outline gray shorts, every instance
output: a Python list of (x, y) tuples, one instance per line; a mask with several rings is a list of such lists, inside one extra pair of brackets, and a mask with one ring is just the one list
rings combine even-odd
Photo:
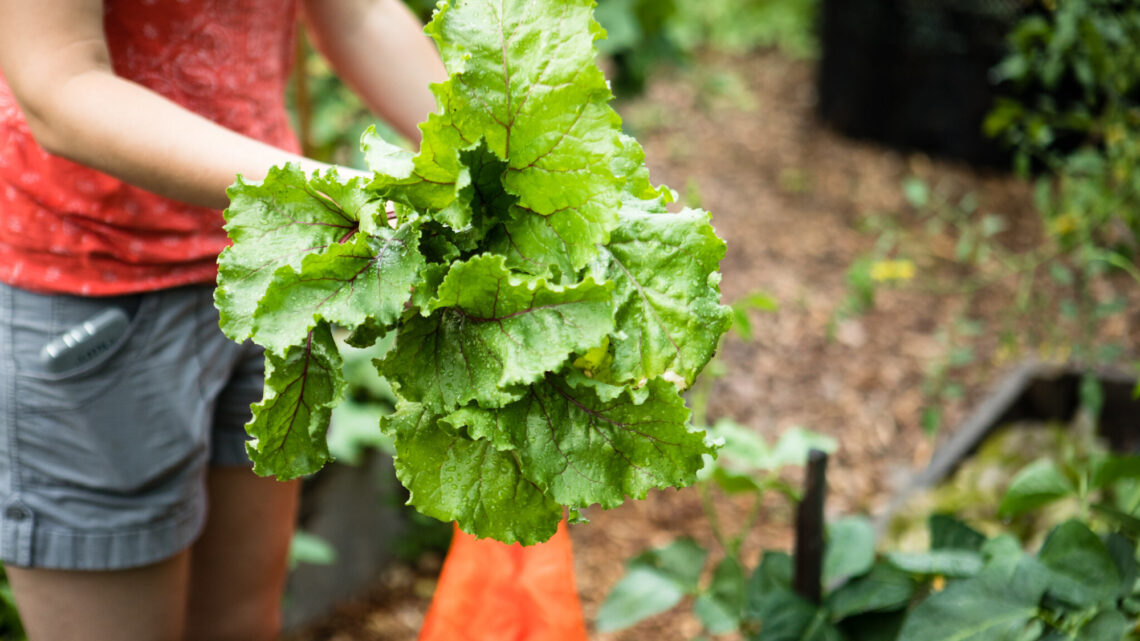
[[(248, 465), (244, 426), (250, 415), (249, 405), (262, 397), (263, 355), (256, 346), (233, 344), (220, 332), (210, 286), (192, 286), (126, 297), (98, 298), (35, 294), (0, 284), (0, 561), (22, 567), (95, 570), (131, 568), (168, 558), (189, 546), (202, 530), (206, 512), (206, 474), (210, 466)], [(79, 366), (52, 373), (40, 360), (40, 350), (51, 340), (110, 306), (122, 307), (130, 319), (124, 334), (110, 348)]]

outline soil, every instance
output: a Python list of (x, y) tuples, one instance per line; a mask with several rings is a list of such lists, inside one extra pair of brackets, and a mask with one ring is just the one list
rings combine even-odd
[[(1010, 283), (998, 282), (972, 298), (908, 287), (879, 291), (872, 310), (852, 317), (841, 313), (849, 291), (846, 273), (855, 258), (873, 249), (878, 235), (866, 230), (869, 214), (892, 214), (904, 233), (921, 225), (899, 186), (910, 175), (923, 179), (938, 197), (954, 202), (967, 193), (977, 197), (978, 212), (1004, 215), (1008, 227), (994, 241), (1015, 249), (1032, 246), (1041, 236), (1029, 185), (1010, 176), (853, 141), (828, 131), (816, 118), (813, 65), (764, 52), (744, 59), (711, 57), (692, 68), (660, 75), (640, 98), (619, 105), (628, 126), (644, 145), (654, 180), (675, 187), (684, 200), (714, 212), (714, 224), (729, 248), (722, 264), (724, 301), (733, 301), (759, 291), (780, 301), (777, 312), (752, 312), (753, 341), (730, 336), (720, 351), (725, 374), (713, 383), (709, 418), (730, 417), (772, 440), (788, 427), (799, 426), (834, 436), (840, 442), (829, 468), (828, 514), (877, 513), (929, 458), (936, 443), (920, 426), (933, 366), (946, 356), (938, 331), (958, 316), (1000, 320), (1013, 295)], [(711, 547), (714, 543), (697, 491), (662, 491), (607, 512), (587, 510), (591, 523), (572, 527), (577, 579), (586, 621), (593, 620), (604, 598), (622, 574), (624, 562), (639, 551), (686, 534)], [(324, 623), (293, 637), (293, 641), (413, 641), (427, 608), (440, 559), (432, 557), (415, 567), (390, 568), (371, 597), (344, 607)], [(1002, 373), (1009, 357), (988, 333), (977, 340), (972, 360), (953, 371), (957, 393), (942, 401), (943, 424), (952, 427)], [(596, 641), (682, 641), (700, 636), (700, 626), (683, 607), (622, 631), (590, 636)], [(791, 548), (791, 507), (772, 496), (744, 542), (744, 554), (753, 562), (764, 548)], [(954, 283), (961, 269), (937, 255), (953, 255), (954, 239), (937, 234), (926, 237), (932, 260), (918, 263), (919, 279)], [(1139, 345), (1136, 314), (1120, 314), (1101, 333), (1125, 345)], [(746, 505), (717, 498), (725, 528), (741, 521)], [(1105, 287), (1124, 291), (1125, 284), (1109, 282)]]

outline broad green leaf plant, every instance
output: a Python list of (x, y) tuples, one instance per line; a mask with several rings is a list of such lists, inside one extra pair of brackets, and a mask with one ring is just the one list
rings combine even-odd
[(550, 538), (564, 514), (596, 503), (608, 509), (656, 488), (690, 485), (715, 443), (692, 425), (680, 391), (693, 383), (730, 324), (731, 310), (720, 304), (718, 265), (726, 250), (703, 211), (666, 212), (672, 191), (650, 185), (641, 145), (623, 133), (605, 77), (595, 64), (595, 41), (605, 34), (592, 15), (594, 0), (458, 0), (440, 3), (426, 31), (437, 43), (450, 77), (433, 88), (439, 109), (421, 124), (422, 145), (415, 155), (366, 132), (361, 146), (374, 178), (343, 181), (332, 171), (308, 176), (293, 166), (276, 168), (259, 184), (239, 179), (231, 189), (226, 228), (234, 244), (221, 255), (216, 302), (225, 334), (237, 342), (249, 338), (267, 350), (265, 398), (253, 407), (249, 448), (257, 473), (288, 479), (315, 472), (330, 458), (324, 432), (345, 388), (334, 326), (348, 331), (347, 343), (364, 348), (383, 335), (395, 335), (393, 348), (374, 364), (398, 396), (397, 409), (380, 426), (395, 443), (397, 473), (417, 509), (481, 537), (530, 544)]
[[(1095, 488), (1110, 495), (1113, 501), (1092, 504), (1092, 513), (1066, 520), (1052, 527), (1035, 553), (1028, 553), (1016, 536), (1005, 531), (991, 538), (950, 514), (929, 514), (929, 550), (919, 552), (877, 551), (873, 524), (863, 516), (847, 516), (829, 524), (823, 560), (823, 595), (818, 603), (806, 599), (794, 589), (794, 560), (787, 552), (767, 550), (751, 571), (731, 551), (716, 565), (707, 584), (701, 581), (709, 552), (687, 538), (642, 553), (629, 562), (627, 573), (616, 585), (599, 611), (597, 625), (602, 631), (626, 627), (677, 606), (687, 594), (694, 596), (692, 611), (708, 635), (734, 633), (749, 641), (1135, 641), (1140, 638), (1140, 566), (1138, 562), (1140, 457), (1111, 455), (1062, 468), (1033, 463), (1014, 478), (1002, 502), (1005, 513), (1040, 508), (1047, 501), (1082, 492), (1075, 486)], [(1082, 480), (1074, 485), (1069, 473)]]

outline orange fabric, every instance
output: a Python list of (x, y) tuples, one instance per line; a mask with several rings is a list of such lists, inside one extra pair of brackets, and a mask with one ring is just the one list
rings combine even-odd
[(489, 539), (478, 540), (457, 528), (435, 594), (418, 641), (586, 641), (587, 635), (574, 580), (571, 542), (564, 522), (548, 542), (528, 547), (500, 543)]

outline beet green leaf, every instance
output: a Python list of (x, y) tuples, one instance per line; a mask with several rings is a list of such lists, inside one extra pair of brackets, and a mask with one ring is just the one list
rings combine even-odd
[(610, 243), (602, 249), (597, 271), (616, 284), (615, 297), (618, 307), (617, 325), (626, 335), (615, 340), (610, 376), (617, 382), (640, 381), (672, 372), (688, 386), (715, 351), (720, 335), (727, 331), (730, 321), (727, 311), (720, 303), (718, 265), (725, 252), (724, 243), (715, 235), (706, 212), (687, 210), (678, 214), (644, 213), (628, 208), (622, 211), (621, 223), (613, 232)]
[(474, 400), (487, 407), (498, 407), (518, 398), (517, 384), (528, 384), (561, 365), (572, 352), (590, 348), (614, 329), (610, 286), (587, 279), (569, 288), (551, 284), (544, 280), (508, 271), (503, 256), (487, 254), (453, 266), (439, 286), (437, 296), (423, 309), (427, 318), (412, 318), (398, 330), (396, 346), (379, 365), (380, 372), (394, 382), (403, 398), (425, 405), (432, 411), (442, 414)]
[[(331, 408), (342, 394), (341, 362), (331, 332), (343, 332), (349, 345), (367, 346), (385, 334), (394, 335), (394, 346), (373, 364), (399, 397), (398, 410), (380, 425), (395, 441), (397, 474), (418, 510), (482, 537), (529, 544), (551, 537), (566, 508), (612, 507), (655, 488), (691, 485), (706, 455), (715, 451), (703, 432), (692, 428), (681, 394), (709, 360), (729, 323), (729, 309), (720, 304), (718, 264), (726, 252), (705, 211), (665, 212), (672, 191), (651, 186), (641, 144), (623, 132), (604, 77), (595, 64), (594, 41), (604, 33), (592, 16), (593, 0), (456, 0), (441, 2), (427, 31), (439, 47), (450, 78), (433, 87), (439, 109), (422, 124), (419, 152), (403, 150), (369, 131), (361, 142), (373, 179), (341, 182), (334, 172), (306, 175), (295, 167), (275, 168), (260, 184), (239, 180), (231, 189), (226, 228), (234, 244), (220, 258), (216, 301), (227, 337), (250, 339), (267, 349), (265, 398), (253, 408), (250, 453), (258, 473), (290, 478), (313, 472), (329, 457), (324, 438)], [(391, 223), (384, 212), (390, 202), (397, 215)]]
[(384, 419), (386, 431), (394, 435), (399, 455), (396, 460), (397, 476), (410, 492), (409, 502), (423, 513), (445, 521), (454, 520), (466, 531), (512, 543), (531, 544), (545, 540), (553, 535), (562, 516), (562, 507), (522, 474), (516, 457), (509, 451), (500, 451), (489, 441), (471, 439), (437, 425), (437, 417), (418, 404), (406, 404)]
[(246, 427), (253, 439), (246, 446), (255, 465), (254, 471), (259, 474), (273, 474), (282, 479), (290, 479), (314, 472), (322, 467), (329, 458), (325, 436), (333, 408), (339, 401), (343, 393), (342, 359), (327, 325), (321, 324), (308, 334), (301, 344), (287, 349), (282, 357), (267, 352), (265, 396), (261, 402), (252, 406), (253, 418)]
[(620, 397), (603, 402), (591, 387), (576, 388), (560, 377), (551, 374), (542, 382), (531, 386), (521, 399), (501, 409), (466, 407), (444, 418), (445, 424), (466, 428), (472, 437), (485, 438), (503, 449), (517, 452), (523, 473), (561, 504), (580, 507), (597, 503), (607, 509), (621, 504), (627, 495), (643, 499), (649, 490), (691, 484), (702, 463), (702, 453), (712, 453), (703, 433), (688, 426), (689, 412), (672, 384), (658, 378), (649, 382), (646, 396), (619, 388)]
[(295, 166), (271, 169), (266, 179), (259, 184), (239, 180), (228, 191), (231, 203), (226, 212), (226, 229), (234, 245), (222, 252), (219, 261), (219, 276), (215, 299), (221, 315), (221, 327), (229, 338), (240, 341), (248, 338), (253, 331), (254, 311), (267, 291), (277, 269), (284, 266), (300, 268), (305, 255), (323, 252), (330, 246), (351, 238), (362, 226), (373, 227), (377, 217), (384, 217), (382, 201), (359, 188), (359, 178), (342, 185), (334, 172), (309, 179)]
[(411, 295), (413, 286), (418, 283), (425, 261), (418, 249), (419, 233), (418, 225), (408, 222), (397, 229), (379, 228), (371, 234), (359, 233), (349, 242), (333, 245), (321, 253), (311, 253), (303, 259), (300, 271), (287, 264), (278, 269), (254, 314), (253, 339), (268, 349), (278, 352), (301, 341), (312, 327), (322, 320), (353, 329), (372, 321), (382, 328), (389, 328), (397, 321)]

